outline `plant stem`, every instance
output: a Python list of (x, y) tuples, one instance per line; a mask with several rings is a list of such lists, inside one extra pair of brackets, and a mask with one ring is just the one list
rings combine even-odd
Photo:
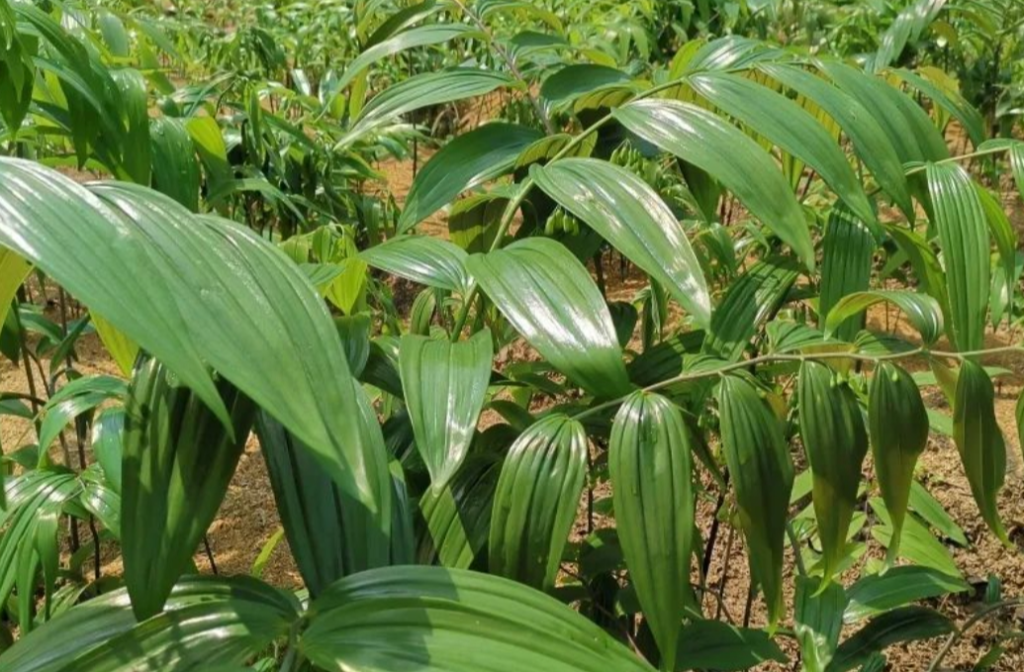
[(949, 635), (943, 646), (932, 660), (926, 672), (936, 672), (943, 660), (958, 640), (973, 626), (994, 614), (1005, 609), (1024, 606), (1024, 598), (1014, 598), (985, 607), (971, 617), (959, 628)]

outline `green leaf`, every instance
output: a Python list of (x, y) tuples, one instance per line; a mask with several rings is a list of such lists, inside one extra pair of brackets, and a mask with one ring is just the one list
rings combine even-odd
[(123, 431), (124, 421), (124, 408), (114, 407), (105, 409), (96, 416), (92, 425), (90, 442), (97, 461), (106, 478), (106, 484), (115, 492), (120, 494), (122, 481)]
[(944, 325), (950, 325), (949, 295), (947, 288), (945, 272), (936, 255), (924, 237), (919, 234), (908, 229), (893, 225), (883, 224), (883, 229), (889, 234), (909, 260), (922, 290), (938, 302), (942, 312)]
[(701, 350), (729, 361), (737, 360), (763, 323), (777, 311), (798, 276), (797, 266), (792, 260), (785, 258), (770, 258), (756, 263), (730, 286), (723, 300), (713, 313), (710, 327)]
[(970, 360), (965, 360), (959, 372), (953, 406), (953, 436), (970, 485), (972, 494), (986, 523), (1001, 541), (1010, 544), (1000, 516), (996, 497), (1005, 482), (1006, 464), (1006, 449), (1002, 432), (996, 420), (994, 404), (994, 390), (990, 379), (981, 366)]
[(193, 553), (221, 505), (255, 416), (256, 406), (229, 383), (220, 385), (222, 398), (232, 417), (232, 428), (225, 428), (195, 393), (177, 383), (164, 366), (152, 359), (136, 369), (126, 402), (122, 464), (122, 545), (125, 580), (135, 614), (141, 621), (159, 612), (178, 579), (189, 567)]
[(404, 233), (455, 199), (459, 194), (479, 186), (512, 170), (518, 157), (523, 150), (542, 136), (538, 130), (512, 124), (496, 122), (487, 124), (455, 138), (430, 158), (415, 177), (397, 224), (399, 233)]
[(850, 522), (857, 504), (862, 465), (868, 449), (868, 439), (856, 395), (846, 382), (839, 379), (826, 365), (806, 360), (801, 366), (797, 390), (800, 430), (813, 478), (812, 498), (822, 550), (824, 584), (830, 582), (845, 556)]
[(408, 334), (401, 338), (399, 362), (405, 399), (416, 440), (416, 446), (431, 477), (431, 487), (436, 490), (443, 489), (465, 459), (472, 441), (491, 376), (492, 340), (490, 331), (485, 328), (466, 341), (456, 343)]
[(985, 317), (990, 289), (990, 242), (986, 217), (974, 182), (962, 167), (954, 164), (932, 164), (927, 167), (926, 173), (934, 211), (934, 222), (943, 252), (948, 283), (951, 313), (950, 336), (956, 348), (962, 351), (973, 351), (984, 347)]
[[(843, 208), (832, 208), (823, 242), (822, 275), (818, 313), (823, 324), (834, 306), (846, 295), (868, 289), (876, 243), (868, 228)], [(842, 341), (854, 341), (864, 321), (851, 318), (841, 323), (836, 329), (836, 336)]]
[(774, 626), (782, 615), (782, 581), (783, 551), (789, 501), (794, 479), (792, 463), (779, 421), (751, 383), (740, 377), (730, 375), (724, 377), (719, 385), (718, 398), (722, 446), (735, 490), (740, 527), (747, 542), (751, 575), (764, 591), (770, 623)]
[(338, 383), (352, 379), (326, 306), (304, 275), (280, 250), (244, 227), (206, 217), (195, 217), (174, 202), (144, 188), (106, 183), (88, 190), (53, 172), (26, 161), (0, 158), (0, 242), (29, 260), (172, 370), (228, 426), (230, 417), (207, 368), (211, 366), (302, 439), (345, 493), (376, 517), (379, 534), (386, 535), (390, 518), (389, 477), (384, 452), (363, 442), (362, 431), (348, 419), (358, 416), (365, 401), (356, 396), (354, 386)]
[(199, 208), (200, 172), (193, 141), (185, 126), (180, 120), (168, 117), (160, 117), (152, 121), (150, 128), (152, 151), (153, 187), (171, 197), (192, 212), (197, 212)]
[(763, 222), (786, 243), (790, 245), (807, 268), (813, 270), (815, 264), (813, 246), (803, 214), (786, 180), (771, 157), (752, 139), (714, 114), (695, 105), (668, 100), (644, 99), (614, 110), (613, 116), (629, 130), (661, 148), (702, 169), (718, 180), (736, 196), (752, 214)]
[(513, 443), (503, 465), (494, 497), (489, 540), (489, 565), (491, 573), (516, 579), (533, 587), (546, 589), (553, 587), (564, 547), (575, 516), (587, 469), (587, 439), (582, 425), (562, 415), (551, 415), (530, 427)]
[(130, 376), (139, 352), (139, 346), (122, 332), (93, 310), (90, 314), (90, 319), (102, 343), (117, 365), (121, 373), (125, 376)]
[(871, 172), (880, 186), (896, 203), (912, 222), (915, 215), (914, 208), (907, 182), (899, 156), (888, 140), (884, 130), (876, 119), (860, 101), (817, 76), (793, 66), (776, 63), (763, 63), (758, 66), (761, 71), (814, 102), (836, 121), (850, 140), (857, 155)]
[(875, 618), (851, 637), (841, 644), (827, 672), (845, 672), (868, 661), (873, 654), (895, 644), (937, 637), (947, 634), (955, 629), (953, 623), (943, 615), (929, 608), (914, 606), (908, 606), (889, 611)]
[(220, 128), (215, 118), (207, 116), (196, 116), (186, 121), (186, 127), (202, 162), (205, 166), (211, 192), (217, 191), (220, 186), (230, 182), (233, 178), (233, 170), (229, 162), (227, 147)]
[(943, 323), (941, 308), (938, 302), (930, 296), (909, 290), (871, 290), (852, 293), (842, 298), (832, 307), (825, 321), (825, 333), (827, 337), (832, 335), (844, 321), (881, 302), (892, 303), (902, 310), (910, 322), (921, 335), (926, 344), (934, 343), (942, 333)]
[(843, 614), (843, 621), (850, 623), (918, 601), (971, 590), (970, 585), (961, 578), (950, 576), (929, 567), (903, 566), (890, 569), (883, 574), (864, 576), (847, 589), (849, 603)]
[(126, 391), (125, 383), (121, 380), (108, 376), (86, 376), (68, 383), (49, 399), (43, 409), (43, 420), (39, 429), (39, 446), (44, 453), (58, 437), (67, 425), (80, 415), (97, 407), (109, 399), (124, 399)]
[(514, 81), (500, 73), (468, 68), (457, 68), (438, 72), (429, 72), (415, 75), (392, 86), (373, 98), (362, 110), (353, 126), (336, 144), (335, 150), (346, 148), (359, 138), (402, 115), (415, 110), (486, 94), (502, 86), (507, 86)]
[(467, 269), (515, 328), (554, 366), (589, 392), (598, 396), (612, 398), (628, 392), (630, 386), (612, 320), (606, 304), (585, 267), (560, 243), (545, 238), (527, 238), (485, 255), (471, 255), (466, 262)]
[(108, 592), (77, 605), (38, 628), (0, 656), (0, 667), (7, 672), (114, 672), (121, 671), (156, 672), (162, 670), (196, 671), (212, 669), (219, 665), (241, 664), (286, 635), (300, 616), (300, 606), (293, 596), (249, 577), (224, 578), (195, 576), (176, 584), (163, 612), (137, 624), (125, 589)]
[(608, 633), (553, 598), (506, 579), (468, 571), (416, 566), (372, 570), (340, 581), (311, 605), (311, 623), (301, 637), (300, 652), (314, 665), (325, 670), (367, 670), (418, 669), (451, 672), (522, 672), (529, 669), (547, 672), (654, 672), (650, 667), (628, 649), (613, 640)]
[(916, 479), (911, 486), (909, 502), (910, 508), (918, 514), (926, 523), (942, 533), (944, 537), (963, 547), (968, 547), (969, 543), (961, 527), (955, 523), (943, 507)]
[[(961, 574), (949, 550), (913, 515), (906, 515), (899, 548), (899, 556), (907, 559), (916, 564), (932, 568), (951, 576), (960, 576)], [(872, 510), (883, 524), (870, 527), (872, 536), (884, 546), (889, 547), (892, 542), (893, 531), (891, 519), (882, 500), (878, 498), (870, 498), (869, 503)]]
[(580, 158), (560, 160), (544, 168), (532, 167), (530, 173), (536, 184), (566, 210), (582, 220), (668, 290), (689, 312), (699, 326), (706, 327), (710, 318), (711, 301), (701, 267), (682, 226), (662, 199), (645, 182), (628, 170), (604, 161)]
[(876, 222), (876, 216), (859, 181), (837, 143), (817, 120), (797, 104), (784, 96), (741, 76), (720, 72), (709, 72), (690, 77), (688, 81), (699, 94), (785, 151), (813, 168), (857, 217), (866, 222)]
[(685, 626), (679, 635), (678, 656), (680, 670), (699, 669), (709, 669), (727, 671), (749, 669), (768, 661), (787, 663), (787, 657), (764, 630), (735, 627), (722, 621), (708, 620), (696, 620)]
[(467, 257), (465, 251), (450, 242), (430, 236), (417, 236), (403, 235), (361, 252), (359, 257), (370, 266), (423, 285), (466, 294), (471, 283), (465, 267)]
[(14, 252), (5, 248), (0, 248), (0, 326), (5, 323), (12, 304), (19, 288), (31, 272), (32, 266)]
[[(944, 87), (917, 73), (901, 68), (892, 70), (895, 74), (927, 97), (958, 120), (976, 148), (985, 140), (985, 121), (980, 112), (975, 108), (954, 88)], [(919, 69), (923, 73), (934, 72), (945, 78), (950, 78), (947, 74), (933, 67), (926, 66)]]
[(557, 109), (567, 107), (586, 94), (602, 90), (622, 88), (630, 82), (630, 76), (623, 71), (603, 65), (583, 63), (567, 65), (545, 79), (540, 88), (541, 97), (549, 107)]
[(609, 441), (608, 469), (610, 473), (618, 538), (629, 570), (629, 577), (658, 646), (664, 669), (675, 670), (680, 627), (688, 605), (694, 602), (689, 586), (691, 550), (694, 521), (694, 497), (691, 481), (690, 431), (679, 409), (666, 398), (656, 394), (636, 392), (623, 403), (614, 420)]
[(428, 488), (420, 498), (419, 507), (424, 521), (418, 542), (417, 559), (420, 564), (439, 564), (446, 567), (468, 569), (487, 545), (494, 493), (501, 468), (501, 461), (488, 454), (471, 454), (445, 488), (439, 491)]
[(837, 649), (843, 624), (843, 615), (849, 600), (841, 584), (835, 583), (824, 584), (816, 578), (804, 577), (797, 577), (795, 603), (794, 629), (800, 646), (804, 669), (808, 672), (825, 672)]
[[(1014, 302), (1014, 290), (1017, 283), (1018, 273), (1016, 266), (1018, 237), (1000, 201), (988, 190), (976, 184), (978, 195), (983, 208), (991, 237), (995, 242), (999, 254), (1006, 289), (1004, 301), (1007, 306), (1012, 306)], [(992, 319), (994, 324), (998, 324), (999, 320), (993, 315)]]
[(913, 474), (918, 458), (926, 447), (929, 431), (928, 416), (917, 385), (906, 370), (887, 362), (881, 362), (876, 369), (870, 387), (868, 403), (868, 420), (873, 459), (881, 493), (892, 521), (892, 537), (889, 543), (889, 563), (897, 556), (913, 480)]

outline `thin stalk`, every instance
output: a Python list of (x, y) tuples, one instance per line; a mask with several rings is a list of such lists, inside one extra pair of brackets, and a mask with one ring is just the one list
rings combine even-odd
[(1015, 598), (985, 607), (971, 617), (959, 628), (949, 635), (943, 646), (932, 660), (926, 672), (937, 672), (939, 666), (956, 642), (960, 640), (966, 632), (978, 623), (1005, 609), (1014, 608), (1024, 605), (1024, 598)]

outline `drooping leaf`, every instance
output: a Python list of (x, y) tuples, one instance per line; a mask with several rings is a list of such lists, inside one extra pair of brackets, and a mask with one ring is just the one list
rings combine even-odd
[[(985, 140), (985, 121), (980, 112), (967, 101), (957, 90), (932, 81), (929, 77), (950, 78), (947, 74), (937, 68), (926, 66), (915, 72), (902, 68), (892, 70), (895, 74), (927, 97), (958, 120), (976, 148)], [(956, 85), (953, 79), (952, 86)]]
[[(867, 227), (842, 208), (834, 208), (829, 218), (823, 242), (823, 255), (818, 313), (823, 323), (834, 306), (845, 296), (868, 289), (876, 241)], [(836, 336), (843, 341), (852, 341), (862, 326), (862, 320), (848, 319), (836, 327)]]
[(465, 267), (467, 256), (462, 249), (444, 240), (430, 236), (411, 236), (405, 235), (394, 238), (361, 252), (360, 257), (369, 265), (395, 275), (426, 286), (464, 293), (468, 291), (470, 280)]
[(728, 375), (719, 383), (718, 396), (722, 444), (735, 492), (740, 526), (747, 543), (751, 574), (764, 591), (770, 623), (776, 624), (782, 614), (782, 579), (783, 551), (789, 501), (794, 477), (792, 463), (779, 422), (752, 384), (743, 378)]
[(823, 558), (823, 574), (825, 583), (829, 582), (845, 556), (849, 526), (856, 506), (863, 462), (868, 449), (868, 438), (857, 399), (847, 382), (838, 379), (826, 365), (806, 360), (800, 369), (797, 393), (801, 435), (813, 478), (812, 496)]
[(407, 231), (456, 198), (459, 194), (505, 174), (513, 168), (519, 153), (542, 136), (535, 129), (506, 123), (490, 123), (455, 138), (433, 156), (415, 177), (397, 225), (400, 233)]
[(31, 271), (32, 266), (10, 249), (0, 248), (0, 326), (5, 323), (18, 289), (28, 276)]
[(953, 409), (953, 436), (970, 485), (971, 491), (984, 520), (1001, 541), (1009, 543), (1006, 531), (1001, 520), (997, 502), (997, 496), (1004, 483), (1006, 470), (1006, 450), (1004, 438), (995, 416), (994, 393), (991, 381), (981, 366), (970, 360), (964, 360), (958, 376)]
[(942, 311), (943, 323), (947, 328), (950, 323), (949, 297), (946, 280), (945, 272), (936, 255), (924, 237), (917, 233), (908, 229), (894, 225), (883, 224), (883, 228), (892, 238), (911, 263), (915, 276), (919, 283), (920, 288), (938, 302)]
[(152, 122), (150, 129), (152, 146), (153, 184), (154, 188), (171, 197), (192, 212), (197, 212), (199, 205), (200, 173), (194, 145), (189, 133), (182, 121), (169, 117), (160, 117)]
[(553, 598), (503, 578), (467, 571), (434, 567), (412, 566), (375, 570), (350, 577), (335, 584), (311, 606), (311, 624), (301, 636), (300, 650), (311, 663), (327, 671), (413, 668), (451, 672), (521, 672), (532, 669), (547, 672), (653, 672), (653, 668), (592, 623)]
[(122, 480), (123, 431), (124, 421), (124, 407), (113, 407), (105, 409), (98, 414), (93, 422), (90, 442), (97, 461), (105, 476), (107, 485), (116, 493), (120, 495)]
[(928, 166), (926, 173), (934, 211), (934, 223), (942, 247), (948, 284), (951, 314), (950, 337), (956, 348), (963, 351), (972, 351), (984, 347), (985, 316), (990, 288), (990, 242), (987, 223), (978, 193), (971, 178), (962, 167), (954, 164), (933, 164)]
[(756, 216), (794, 250), (801, 261), (810, 269), (815, 267), (813, 246), (803, 214), (785, 179), (769, 155), (753, 140), (717, 116), (695, 105), (668, 100), (644, 99), (613, 110), (614, 117), (633, 133), (697, 166), (721, 182)]
[(825, 321), (825, 332), (828, 337), (846, 320), (879, 303), (886, 302), (892, 303), (901, 309), (918, 332), (926, 344), (934, 343), (942, 333), (943, 325), (942, 312), (938, 302), (930, 296), (909, 290), (871, 290), (852, 293), (843, 297), (832, 307)]
[(221, 384), (221, 396), (232, 417), (232, 430), (227, 429), (193, 392), (177, 383), (164, 366), (153, 359), (137, 368), (126, 400), (122, 465), (122, 540), (126, 586), (131, 596), (132, 608), (141, 621), (159, 612), (177, 580), (184, 573), (197, 546), (220, 507), (255, 416), (256, 406), (229, 383)]
[(829, 668), (829, 672), (846, 672), (864, 663), (873, 655), (894, 644), (938, 637), (951, 632), (955, 626), (948, 618), (933, 610), (925, 607), (909, 606), (900, 608), (881, 614), (840, 645)]
[(39, 445), (42, 451), (47, 450), (67, 425), (80, 415), (94, 409), (107, 400), (124, 398), (126, 390), (124, 382), (113, 377), (100, 375), (79, 378), (64, 386), (48, 400), (43, 409), (43, 420), (39, 429)]
[(583, 221), (661, 284), (687, 309), (699, 326), (706, 327), (710, 318), (711, 301), (699, 262), (681, 225), (661, 198), (642, 180), (630, 171), (605, 161), (583, 158), (560, 160), (544, 168), (533, 167), (530, 173), (536, 184), (564, 208)]
[(587, 439), (581, 424), (562, 415), (551, 415), (528, 428), (513, 444), (503, 465), (495, 493), (489, 536), (489, 564), (491, 573), (513, 578), (536, 588), (549, 588), (553, 586), (565, 544), (574, 519), (587, 468)]
[(443, 489), (462, 463), (469, 449), (487, 390), (491, 374), (492, 340), (490, 331), (485, 328), (466, 341), (457, 343), (409, 334), (402, 336), (399, 361), (405, 399), (416, 440), (416, 445), (431, 477), (431, 486), (436, 490)]
[(842, 628), (844, 611), (847, 607), (849, 599), (841, 584), (833, 583), (823, 587), (818, 579), (807, 577), (798, 577), (796, 586), (794, 628), (800, 647), (804, 669), (808, 672), (825, 672), (837, 649)]
[(516, 329), (554, 366), (589, 392), (598, 396), (613, 397), (624, 394), (630, 387), (612, 320), (605, 302), (586, 269), (563, 245), (547, 238), (527, 238), (485, 255), (471, 255), (466, 262), (467, 269)]
[(708, 333), (703, 342), (702, 351), (730, 361), (738, 359), (763, 322), (775, 312), (798, 277), (797, 265), (787, 258), (772, 258), (757, 262), (731, 285), (721, 303), (714, 311)]
[[(976, 184), (977, 193), (986, 217), (991, 238), (994, 240), (1000, 257), (1000, 267), (1002, 271), (1005, 296), (998, 297), (1007, 306), (1013, 306), (1016, 280), (1018, 276), (1017, 265), (1017, 253), (1018, 237), (1000, 201), (988, 190)], [(994, 324), (998, 324), (999, 320), (993, 313), (992, 319)]]
[(149, 672), (174, 669), (184, 672), (216, 669), (218, 665), (241, 664), (287, 634), (300, 615), (300, 605), (292, 595), (246, 576), (228, 578), (195, 576), (184, 579), (176, 585), (168, 598), (165, 612), (137, 623), (126, 589), (119, 589), (85, 601), (46, 623), (0, 655), (0, 667), (7, 672), (60, 672), (73, 669), (77, 672), (108, 672), (130, 670)]
[(689, 588), (691, 548), (694, 522), (694, 498), (691, 481), (690, 431), (679, 409), (667, 399), (656, 394), (636, 392), (626, 400), (615, 417), (609, 442), (608, 466), (611, 479), (618, 536), (629, 571), (630, 580), (658, 645), (664, 669), (675, 669), (679, 631), (686, 607), (693, 599)]
[(709, 72), (693, 76), (688, 80), (698, 93), (784, 150), (813, 168), (857, 217), (866, 222), (874, 222), (876, 217), (863, 189), (845, 156), (835, 141), (816, 119), (794, 102), (784, 96), (741, 76), (720, 72)]
[(912, 485), (914, 468), (927, 443), (929, 428), (928, 417), (917, 385), (907, 371), (891, 363), (881, 362), (876, 369), (870, 387), (868, 403), (868, 423), (874, 464), (881, 492), (892, 521), (893, 532), (889, 547), (889, 563), (896, 558)]
[(930, 567), (902, 566), (889, 569), (886, 573), (865, 576), (856, 581), (847, 591), (849, 598), (849, 604), (843, 613), (843, 619), (849, 624), (917, 601), (970, 590), (970, 585), (961, 578), (949, 576)]

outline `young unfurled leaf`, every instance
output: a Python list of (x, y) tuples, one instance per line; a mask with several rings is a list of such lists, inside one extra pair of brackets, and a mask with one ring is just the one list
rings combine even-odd
[(491, 572), (521, 581), (536, 588), (550, 588), (553, 584), (561, 557), (575, 514), (587, 469), (587, 439), (582, 425), (562, 415), (554, 415), (532, 425), (513, 444), (502, 468), (494, 498), (489, 540), (489, 560)]
[(794, 477), (790, 455), (778, 419), (749, 381), (736, 376), (726, 376), (720, 383), (718, 395), (722, 444), (735, 491), (740, 524), (748, 546), (751, 574), (761, 586), (767, 603), (770, 621), (774, 626), (782, 614), (782, 577), (783, 551), (789, 501)]
[(828, 583), (845, 554), (848, 530), (856, 504), (862, 464), (868, 448), (868, 438), (856, 397), (845, 381), (839, 381), (827, 366), (807, 360), (801, 366), (797, 391), (801, 435), (813, 478), (812, 496), (822, 550), (824, 583)]
[(689, 587), (691, 545), (694, 521), (694, 500), (691, 481), (690, 431), (679, 409), (663, 396), (638, 391), (630, 396), (616, 415), (611, 432), (608, 464), (611, 478), (618, 536), (638, 599), (658, 645), (664, 669), (675, 669), (678, 635), (687, 602), (693, 602)]
[(711, 302), (702, 270), (683, 228), (664, 201), (641, 179), (626, 169), (604, 161), (586, 158), (562, 159), (544, 168), (533, 167), (531, 174), (538, 186), (567, 210), (582, 220), (660, 283), (691, 313), (699, 326), (707, 326), (711, 310)]
[(442, 489), (461, 464), (469, 449), (486, 393), (491, 373), (492, 343), (490, 331), (483, 329), (467, 341), (454, 343), (410, 334), (402, 336), (399, 359), (403, 389), (419, 452), (430, 474), (432, 487), (437, 490)]
[(882, 496), (891, 517), (893, 532), (888, 555), (890, 562), (896, 558), (912, 484), (914, 467), (927, 442), (929, 430), (928, 416), (918, 388), (911, 375), (902, 368), (883, 361), (876, 369), (869, 392), (868, 411), (869, 431), (875, 468)]
[(126, 403), (122, 468), (122, 538), (125, 580), (135, 614), (141, 621), (159, 612), (179, 577), (187, 568), (197, 545), (218, 511), (255, 417), (256, 405), (229, 383), (220, 383), (222, 398), (231, 415), (232, 427), (227, 429), (191, 390), (178, 384), (165, 367), (154, 359), (137, 368)]
[(607, 397), (619, 396), (628, 392), (630, 386), (614, 326), (606, 304), (587, 270), (566, 247), (555, 241), (543, 238), (528, 238), (491, 253), (470, 256), (466, 263), (468, 270), (515, 328), (553, 365), (592, 394)]
[(1005, 543), (1009, 543), (997, 506), (997, 495), (1004, 483), (1006, 468), (1006, 449), (1004, 439), (995, 417), (993, 384), (982, 367), (970, 360), (965, 360), (959, 374), (954, 403), (954, 438), (975, 500), (985, 521), (998, 538)]

